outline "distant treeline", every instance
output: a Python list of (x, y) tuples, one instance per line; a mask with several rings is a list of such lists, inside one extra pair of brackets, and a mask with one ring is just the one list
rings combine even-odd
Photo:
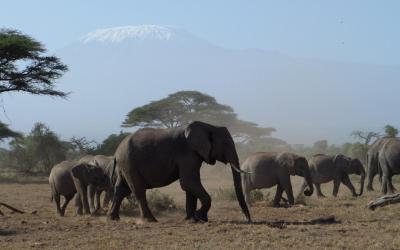
[[(251, 153), (262, 151), (273, 151), (277, 152), (288, 151), (309, 157), (314, 154), (321, 153), (334, 155), (339, 153), (359, 159), (365, 162), (368, 148), (371, 143), (382, 135), (375, 132), (354, 131), (351, 135), (356, 142), (339, 145), (330, 144), (327, 140), (316, 141), (312, 146), (300, 145), (291, 145), (280, 139), (270, 136), (277, 129), (268, 127), (261, 127), (254, 123), (238, 119), (232, 107), (218, 103), (214, 97), (195, 91), (180, 91), (160, 100), (154, 101), (132, 110), (122, 124), (122, 127), (143, 127), (170, 128), (184, 125), (194, 120), (201, 120), (216, 125), (226, 126), (234, 137), (240, 158), (244, 159)], [(31, 131), (27, 135), (20, 134), (10, 141), (8, 149), (0, 148), (0, 167), (4, 169), (10, 169), (30, 174), (47, 174), (56, 163), (68, 159), (76, 159), (87, 154), (113, 155), (118, 145), (129, 134), (122, 132), (109, 135), (102, 143), (91, 141), (84, 137), (79, 138), (75, 137), (68, 140), (63, 140), (45, 124), (39, 122), (35, 124)], [(395, 137), (399, 131), (388, 124), (385, 128), (385, 136)]]

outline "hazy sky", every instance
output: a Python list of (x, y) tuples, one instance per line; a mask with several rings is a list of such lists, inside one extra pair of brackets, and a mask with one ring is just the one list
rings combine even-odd
[(52, 50), (63, 47), (88, 32), (98, 28), (127, 25), (148, 24), (173, 25), (187, 30), (207, 40), (225, 47), (238, 48), (259, 48), (283, 52), (294, 56), (318, 58), (377, 64), (400, 64), (400, 32), (398, 26), (400, 22), (400, 1), (393, 0), (377, 1), (358, 0), (312, 1), (255, 1), (237, 1), (233, 0), (223, 1), (178, 1), (174, 0), (162, 1), (131, 1), (107, 1), (103, 0), (93, 1), (70, 0), (64, 1), (41, 0), (41, 1), (1, 0), (0, 26), (16, 28), (33, 36), (43, 42)]
[[(52, 53), (69, 45), (91, 31), (101, 28), (130, 25), (150, 24), (169, 25), (184, 29), (197, 36), (225, 48), (243, 49), (256, 48), (283, 53), (295, 58), (309, 58), (377, 65), (400, 66), (400, 31), (398, 26), (400, 22), (400, 1), (352, 1), (348, 0), (322, 1), (258, 1), (254, 0), (250, 1), (178, 1), (174, 0), (156, 1), (104, 1), (84, 1), (80, 0), (58, 1), (43, 0), (39, 1), (17, 0), (10, 1), (0, 0), (0, 27), (17, 29), (32, 36), (46, 45)], [(37, 97), (33, 99), (19, 93), (1, 100), (9, 113), (8, 117), (1, 111), (0, 120), (10, 124), (12, 128), (28, 132), (39, 115), (32, 111), (27, 111), (24, 102), (29, 102), (34, 107), (33, 102), (46, 103), (52, 101), (45, 97)], [(397, 116), (390, 112), (386, 112), (381, 119), (372, 126), (368, 117), (359, 124), (349, 119), (346, 124), (353, 124), (356, 129), (375, 130), (388, 122), (399, 127)], [(351, 131), (345, 127), (332, 141), (336, 143), (346, 141)], [(393, 97), (398, 87), (391, 85), (381, 89), (387, 97)], [(236, 103), (226, 103), (234, 106), (237, 111), (245, 110), (246, 104)], [(271, 126), (277, 126), (279, 138), (282, 127), (278, 120), (270, 120)], [(315, 134), (313, 139), (320, 138), (327, 133), (326, 127), (321, 127), (320, 132)], [(51, 128), (65, 137), (72, 136), (60, 127)], [(115, 128), (106, 133), (115, 133), (123, 119), (122, 115), (115, 122)], [(358, 83), (346, 92), (358, 91), (362, 83)], [(87, 85), (73, 90), (74, 94), (84, 92)], [(142, 97), (141, 104), (145, 104), (155, 97)], [(44, 122), (54, 126), (50, 118), (38, 118)], [(292, 140), (282, 137), (293, 143), (302, 143), (304, 139)], [(387, 102), (396, 104), (397, 98), (387, 98)], [(319, 105), (309, 98), (310, 108)], [(96, 141), (108, 135), (104, 133), (96, 136)], [(240, 117), (249, 117), (248, 112), (239, 113)], [(48, 104), (49, 115), (55, 116)], [(161, 97), (170, 94), (165, 89)], [(346, 93), (351, 103), (352, 93)], [(333, 128), (341, 127), (334, 121)], [(224, 100), (223, 96), (216, 96), (218, 100)], [(361, 110), (368, 116), (369, 110)], [(362, 107), (363, 103), (354, 104)], [(383, 107), (389, 104), (381, 103)], [(327, 87), (321, 83), (322, 88)]]

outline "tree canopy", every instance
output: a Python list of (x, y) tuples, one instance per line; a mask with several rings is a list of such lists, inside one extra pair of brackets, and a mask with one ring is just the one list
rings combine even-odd
[(1, 29), (0, 32), (0, 93), (15, 91), (20, 91), (38, 95), (46, 95), (64, 97), (68, 94), (54, 89), (55, 85), (54, 82), (64, 74), (68, 69), (66, 65), (61, 63), (58, 57), (45, 55), (46, 50), (44, 45), (27, 35), (15, 30)]
[(391, 125), (386, 125), (384, 128), (386, 138), (387, 137), (395, 137), (397, 136), (399, 131), (398, 130), (398, 129)]
[(171, 128), (190, 123), (192, 121), (197, 120), (213, 124), (214, 125), (227, 127), (235, 136), (240, 137), (244, 140), (270, 135), (276, 129), (259, 127), (256, 123), (240, 120), (237, 116), (232, 107), (217, 102), (215, 98), (206, 94), (196, 91), (181, 91), (171, 94), (167, 97), (134, 109), (130, 111), (122, 124), (123, 127), (144, 127)]

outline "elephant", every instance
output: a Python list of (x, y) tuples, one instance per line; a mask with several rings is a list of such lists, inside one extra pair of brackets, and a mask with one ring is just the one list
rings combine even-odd
[(379, 152), (382, 146), (383, 145), (388, 141), (392, 140), (396, 140), (396, 138), (389, 138), (385, 137), (377, 140), (371, 145), (367, 153), (367, 185), (366, 187), (367, 191), (373, 191), (373, 180), (375, 176), (375, 175), (379, 174), (379, 179), (382, 184), (382, 172), (381, 168), (379, 164)]
[(400, 140), (396, 138), (391, 138), (383, 142), (378, 154), (379, 161), (379, 165), (381, 169), (382, 173), (382, 193), (386, 194), (389, 193), (394, 193), (396, 189), (394, 187), (392, 183), (392, 176), (396, 174), (400, 174)]
[[(121, 201), (133, 191), (139, 203), (142, 222), (158, 222), (149, 209), (146, 197), (146, 190), (164, 186), (178, 180), (186, 195), (186, 219), (195, 222), (208, 222), (208, 212), (211, 206), (211, 198), (201, 183), (200, 174), (200, 168), (203, 162), (212, 165), (219, 161), (225, 164), (230, 163), (236, 195), (240, 206), (249, 223), (251, 222), (250, 213), (244, 199), (241, 183), (239, 160), (233, 139), (227, 128), (214, 126), (205, 122), (195, 121), (185, 126), (167, 129), (143, 128), (128, 136), (120, 143), (115, 153), (116, 161), (117, 179), (112, 206), (109, 216), (110, 220), (118, 220)], [(198, 198), (202, 206), (196, 211)]]
[(105, 175), (108, 179), (110, 185), (103, 187), (96, 187), (92, 185), (88, 185), (89, 203), (90, 209), (93, 213), (97, 213), (101, 208), (100, 203), (100, 198), (103, 191), (105, 192), (105, 196), (103, 200), (102, 208), (104, 209), (108, 207), (109, 202), (113, 195), (113, 184), (116, 180), (115, 176), (112, 176), (113, 167), (114, 163), (113, 164), (114, 156), (94, 155), (96, 156), (90, 155), (86, 155), (79, 160), (79, 163), (87, 163), (91, 165), (100, 167), (103, 171)]
[(298, 175), (304, 177), (305, 181), (308, 185), (309, 189), (305, 190), (304, 193), (307, 196), (311, 196), (313, 192), (313, 187), (311, 177), (307, 160), (303, 157), (293, 153), (283, 152), (285, 153), (260, 152), (252, 155), (247, 158), (242, 165), (242, 170), (252, 173), (248, 174), (242, 175), (242, 182), (246, 203), (250, 206), (250, 191), (254, 189), (269, 188), (277, 185), (275, 197), (273, 203), (274, 207), (279, 207), (279, 203), (282, 197), (283, 190), (285, 191), (288, 199), (289, 205), (294, 205), (294, 200), (292, 186), (290, 176)]
[[(64, 161), (52, 167), (49, 177), (49, 182), (52, 193), (51, 200), (55, 200), (57, 211), (60, 216), (64, 216), (66, 207), (70, 201), (78, 191), (81, 195), (76, 197), (76, 214), (82, 214), (82, 205), (85, 213), (90, 213), (88, 206), (86, 189), (89, 184), (101, 187), (101, 186), (108, 185), (108, 181), (99, 167), (95, 167), (84, 163), (78, 163), (74, 161)], [(60, 208), (60, 195), (64, 196), (65, 200), (64, 204)]]
[[(365, 171), (363, 165), (359, 159), (347, 157), (341, 154), (338, 154), (334, 156), (330, 156), (323, 154), (318, 154), (313, 156), (308, 160), (309, 164), (312, 180), (316, 188), (316, 192), (318, 197), (325, 197), (321, 190), (321, 184), (326, 183), (333, 180), (334, 184), (333, 191), (333, 196), (336, 197), (338, 193), (340, 182), (341, 182), (348, 187), (354, 197), (356, 198), (357, 194), (353, 185), (350, 180), (349, 175), (354, 174), (360, 175), (360, 191), (358, 195), (360, 196), (362, 195), (363, 191), (365, 176)], [(302, 189), (303, 189), (305, 184), (303, 184)]]

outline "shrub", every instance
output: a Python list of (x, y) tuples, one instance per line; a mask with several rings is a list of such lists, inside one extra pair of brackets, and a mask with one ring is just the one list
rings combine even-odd
[[(219, 189), (215, 191), (212, 195), (214, 199), (224, 201), (233, 201), (237, 200), (236, 194), (234, 188), (223, 189), (219, 188)], [(250, 194), (250, 202), (253, 202), (260, 201), (264, 200), (264, 196), (262, 192), (259, 190), (252, 190)]]
[[(173, 209), (177, 208), (176, 207), (175, 201), (173, 199), (170, 195), (162, 193), (158, 190), (151, 190), (151, 191), (147, 193), (147, 199), (149, 207), (157, 211), (163, 211)], [(122, 204), (122, 208), (128, 210), (133, 210), (139, 208), (139, 204), (135, 196), (135, 195), (132, 194), (127, 197), (127, 201)]]

